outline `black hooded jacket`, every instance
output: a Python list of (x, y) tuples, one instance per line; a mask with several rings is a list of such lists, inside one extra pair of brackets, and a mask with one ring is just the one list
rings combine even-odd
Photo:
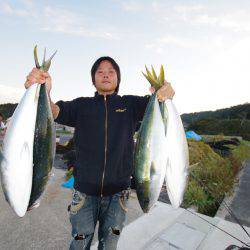
[(105, 97), (96, 93), (94, 97), (82, 97), (66, 102), (62, 101), (56, 102), (60, 109), (59, 115), (54, 121), (67, 126), (75, 127), (75, 132), (76, 166), (73, 173), (75, 179), (74, 188), (89, 195), (100, 196), (105, 196), (114, 194), (127, 188), (130, 186), (130, 178), (133, 171), (133, 161), (134, 143), (133, 136), (139, 121), (143, 120), (142, 119), (149, 100), (149, 95), (144, 97), (128, 95), (120, 96), (114, 93)]

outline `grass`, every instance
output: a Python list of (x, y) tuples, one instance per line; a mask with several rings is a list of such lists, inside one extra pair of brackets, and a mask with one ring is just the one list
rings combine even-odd
[(240, 145), (233, 148), (230, 155), (223, 159), (219, 154), (215, 153), (207, 144), (201, 141), (195, 141), (191, 139), (188, 140), (189, 145), (190, 165), (196, 164), (194, 168), (190, 168), (189, 181), (184, 197), (184, 207), (196, 206), (199, 212), (210, 216), (214, 216), (218, 208), (226, 193), (230, 193), (234, 184), (235, 177), (241, 168), (244, 160), (250, 157), (250, 148), (248, 142), (242, 141)]

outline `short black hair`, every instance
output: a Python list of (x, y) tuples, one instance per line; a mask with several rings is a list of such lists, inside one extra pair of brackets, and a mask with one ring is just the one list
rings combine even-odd
[(93, 85), (95, 85), (95, 74), (101, 62), (107, 60), (105, 61), (109, 61), (112, 65), (116, 72), (117, 76), (117, 86), (115, 90), (115, 91), (117, 94), (119, 90), (119, 86), (121, 79), (121, 75), (119, 66), (114, 59), (108, 56), (105, 56), (98, 58), (93, 65), (91, 69), (91, 74)]

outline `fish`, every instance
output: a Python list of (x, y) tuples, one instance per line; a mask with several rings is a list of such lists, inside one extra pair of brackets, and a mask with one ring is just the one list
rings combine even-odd
[(55, 129), (54, 121), (50, 105), (48, 96), (46, 91), (45, 84), (42, 84), (40, 90), (38, 104), (38, 110), (36, 120), (35, 132), (34, 136), (33, 157), (33, 169), (32, 188), (29, 201), (28, 210), (38, 206), (40, 202), (40, 199), (43, 194), (51, 172), (55, 155), (56, 136)]
[[(52, 165), (55, 149), (55, 145), (53, 146), (55, 135), (53, 135), (53, 119), (45, 86), (45, 84), (32, 84), (25, 92), (22, 98), (14, 112), (7, 130), (3, 143), (0, 159), (0, 173), (2, 189), (6, 200), (14, 211), (19, 217), (23, 217), (28, 209), (36, 205), (37, 200), (41, 195), (47, 182), (48, 176)], [(37, 56), (37, 46), (34, 47), (34, 55), (36, 67), (44, 71), (48, 71), (52, 59), (56, 52), (45, 62), (46, 49), (44, 53), (43, 63), (40, 67)]]
[(34, 84), (27, 89), (13, 114), (3, 141), (2, 150), (0, 160), (0, 169), (1, 183), (5, 198), (15, 212), (19, 217), (23, 217), (25, 215), (29, 202), (32, 186), (33, 164), (33, 150), (35, 126), (39, 92), (40, 88), (40, 84)]
[(165, 144), (165, 129), (162, 118), (160, 110), (159, 103), (156, 97), (156, 93), (151, 95), (151, 96), (145, 112), (141, 126), (139, 130), (138, 135), (136, 142), (135, 149), (134, 161), (135, 171), (135, 177), (136, 191), (139, 203), (144, 213), (148, 213), (154, 205), (158, 199), (164, 179), (166, 170), (165, 165), (166, 161)]
[(166, 152), (167, 156), (166, 165), (166, 173), (165, 178), (168, 195), (172, 206), (175, 208), (179, 208), (183, 200), (184, 193), (187, 185), (188, 178), (189, 158), (189, 154), (187, 141), (184, 129), (181, 118), (172, 100), (168, 99), (163, 102), (164, 113), (166, 124)]

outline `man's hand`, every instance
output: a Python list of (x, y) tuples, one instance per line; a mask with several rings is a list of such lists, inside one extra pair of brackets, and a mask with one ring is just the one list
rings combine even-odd
[[(168, 99), (172, 99), (175, 93), (175, 92), (170, 83), (166, 81), (164, 81), (164, 83), (162, 87), (157, 91), (157, 97), (160, 102), (162, 102)], [(155, 90), (152, 86), (150, 89), (151, 94), (152, 93), (156, 92), (155, 91)]]
[(24, 85), (26, 89), (30, 87), (31, 85), (36, 83), (43, 84), (45, 83), (46, 85), (46, 89), (49, 95), (52, 87), (51, 78), (48, 72), (44, 72), (36, 68), (33, 68), (31, 72), (30, 72), (26, 78), (26, 81)]

